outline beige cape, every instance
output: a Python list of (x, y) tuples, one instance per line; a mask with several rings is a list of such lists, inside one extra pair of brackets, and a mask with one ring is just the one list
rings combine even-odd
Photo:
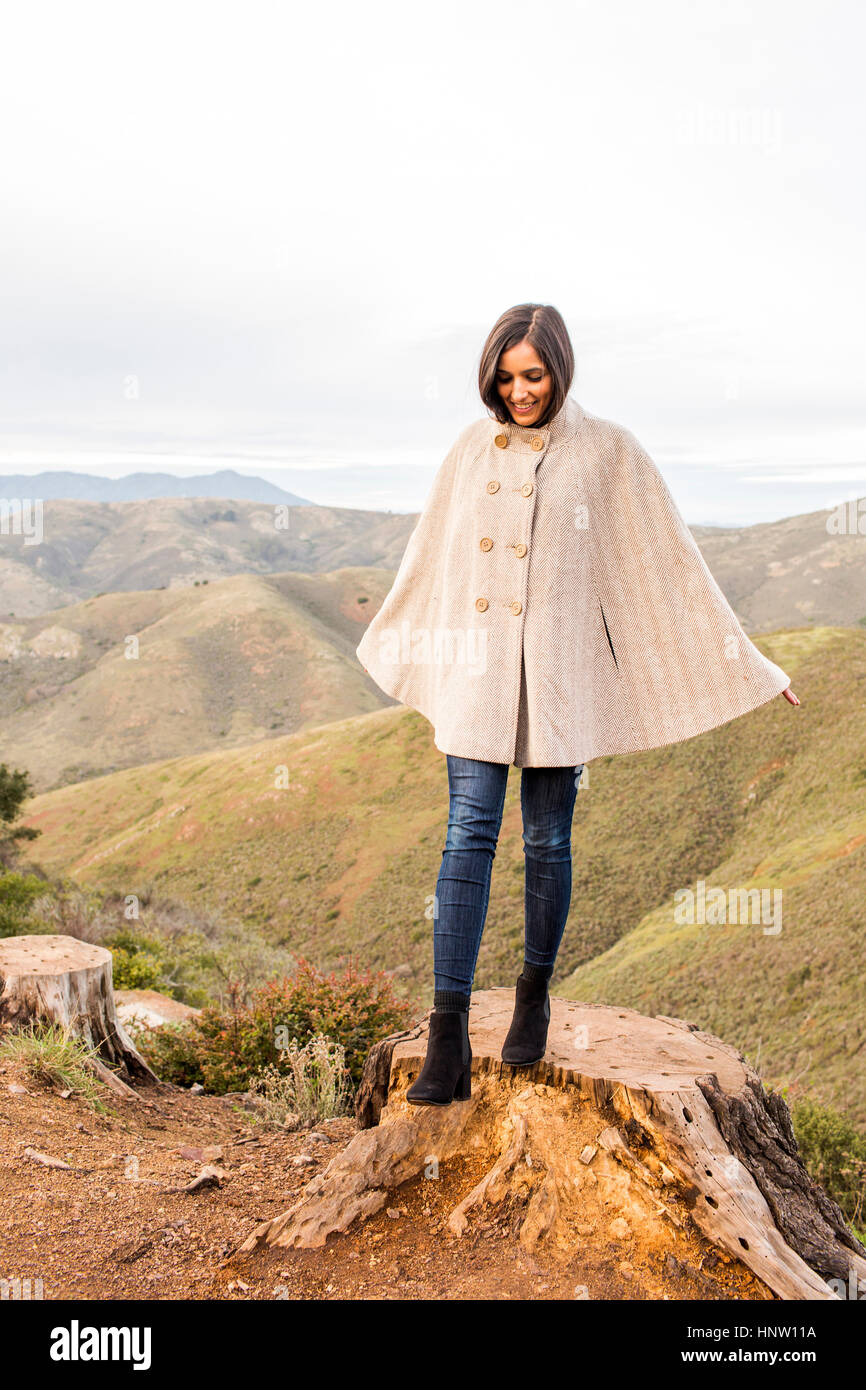
[(630, 430), (590, 414), (570, 396), (547, 427), (539, 429), (481, 419), (464, 428), (443, 461), (405, 551), (392, 587), (357, 647), (357, 656), (381, 690), (423, 714), (433, 726), (435, 746), (445, 754), (520, 766), (575, 766), (603, 755), (628, 753), (685, 740), (761, 706), (789, 686), (789, 677), (752, 644), (713, 577), (654, 463)]

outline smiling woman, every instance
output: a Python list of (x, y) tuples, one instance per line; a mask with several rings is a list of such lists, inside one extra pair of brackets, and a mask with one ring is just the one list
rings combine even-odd
[(530, 1066), (544, 1056), (550, 1015), (548, 988), (571, 903), (571, 822), (583, 765), (590, 759), (660, 747), (702, 734), (785, 692), (793, 704), (787, 675), (751, 642), (709, 570), (658, 469), (631, 431), (588, 412), (570, 394), (575, 360), (565, 323), (554, 306), (527, 304), (512, 307), (495, 323), (480, 355), (479, 390), (490, 416), (465, 428), (440, 468), (391, 590), (356, 648), (363, 665), (386, 693), (423, 713), (434, 726), (434, 743), (447, 757), (451, 811), (434, 902), (434, 1005), (426, 1064), (406, 1099), (424, 1105), (469, 1097), (471, 1061), (467, 1016), (511, 763), (520, 767), (525, 861), (525, 947), (513, 1021), (501, 1057), (513, 1066)]
[(514, 420), (525, 426), (544, 426), (559, 412), (568, 394), (575, 370), (573, 350), (565, 323), (553, 306), (519, 305), (505, 312), (496, 322), (485, 343), (479, 366), (479, 388), (482, 399), (496, 419), (504, 423)]

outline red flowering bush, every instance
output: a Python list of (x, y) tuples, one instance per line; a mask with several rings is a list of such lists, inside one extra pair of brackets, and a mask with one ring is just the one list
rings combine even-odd
[(282, 1071), (281, 1056), (293, 1039), (302, 1046), (315, 1036), (326, 1036), (344, 1047), (347, 1071), (353, 1084), (359, 1082), (366, 1055), (375, 1042), (404, 1025), (413, 1009), (411, 1003), (395, 996), (391, 979), (383, 972), (364, 971), (350, 961), (341, 972), (322, 973), (306, 958), (300, 958), (293, 973), (270, 981), (253, 991), (248, 1003), (242, 1002), (239, 985), (231, 988), (226, 1006), (207, 1005), (198, 1017), (183, 1024), (143, 1030), (137, 1037), (138, 1046), (160, 1078), (185, 1087), (199, 1082), (206, 1091), (217, 1094), (247, 1089), (250, 1078), (269, 1064)]

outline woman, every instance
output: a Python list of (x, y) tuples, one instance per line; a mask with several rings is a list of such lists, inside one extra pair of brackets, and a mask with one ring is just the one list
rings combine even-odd
[(495, 324), (482, 351), (477, 381), (488, 415), (465, 428), (442, 463), (392, 586), (356, 653), (382, 690), (425, 715), (434, 727), (434, 745), (446, 754), (450, 797), (449, 822), (434, 902), (434, 1006), (424, 1067), (406, 1097), (416, 1104), (445, 1104), (470, 1097), (469, 1005), (510, 765), (520, 767), (525, 863), (525, 957), (502, 1059), (513, 1066), (529, 1066), (544, 1056), (550, 1013), (548, 987), (571, 902), (571, 819), (583, 764), (593, 758), (663, 746), (715, 728), (780, 694), (796, 706), (787, 675), (752, 644), (710, 573), (654, 462), (627, 428), (587, 413), (569, 393), (574, 375), (573, 351), (564, 320), (553, 306), (527, 304), (508, 309)]

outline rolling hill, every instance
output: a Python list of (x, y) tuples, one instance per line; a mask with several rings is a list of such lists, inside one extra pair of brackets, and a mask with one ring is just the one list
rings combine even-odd
[[(834, 513), (819, 511), (741, 528), (693, 528), (694, 535), (709, 566), (748, 633), (798, 626), (805, 622), (835, 625), (866, 624), (866, 535), (851, 531), (838, 535), (827, 529)], [(866, 527), (866, 502), (861, 502), (861, 524)]]
[[(0, 533), (0, 618), (9, 621), (37, 616), (103, 593), (180, 588), (241, 574), (324, 573), (341, 568), (370, 567), (396, 571), (415, 519), (403, 515), (350, 509), (313, 506), (277, 510), (278, 504), (172, 498), (120, 503), (46, 501), (43, 508), (42, 540), (30, 545), (24, 535)], [(276, 525), (287, 519), (286, 530)]]
[[(392, 703), (360, 670), (354, 652), (362, 630), (389, 590), (414, 518), (318, 507), (289, 509), (289, 531), (275, 531), (273, 509), (238, 503), (216, 508), (209, 502), (162, 501), (101, 507), (94, 504), (50, 503), (45, 542), (32, 548), (8, 536), (0, 553), (0, 576), (29, 594), (18, 615), (0, 623), (0, 746), (15, 746), (39, 790), (176, 754), (232, 745), (359, 714)], [(822, 512), (734, 531), (697, 527), (695, 535), (709, 564), (748, 632), (812, 621), (861, 626), (866, 617), (866, 547), (858, 534), (832, 535)], [(110, 591), (43, 612), (51, 571), (69, 588), (73, 568), (78, 589), (89, 590), (96, 579)], [(125, 656), (127, 638), (138, 636), (141, 657), (132, 663)], [(273, 568), (281, 557), (293, 566), (287, 573)], [(168, 566), (170, 584), (152, 587)], [(10, 559), (9, 542), (18, 544), (18, 559)]]
[(44, 616), (0, 625), (0, 749), (14, 749), (16, 761), (30, 771), (34, 789), (41, 789), (180, 754), (240, 745), (393, 704), (363, 671), (354, 652), (371, 609), (377, 609), (393, 577), (386, 571), (343, 569), (330, 574), (241, 575), (194, 587), (103, 595)]
[[(768, 1081), (849, 1109), (861, 1124), (866, 1120), (866, 1021), (864, 1015), (866, 868), (866, 632), (839, 627), (777, 632), (759, 639), (759, 647), (788, 670), (803, 705), (795, 710), (781, 698), (700, 738), (650, 752), (594, 761), (575, 807), (572, 905), (554, 984), (568, 996), (679, 1015), (741, 1047)], [(447, 771), (426, 719), (395, 706), (286, 737), (139, 767), (37, 796), (25, 819), (44, 832), (31, 853), (49, 871), (69, 873), (79, 882), (139, 894), (148, 882), (190, 904), (231, 914), (262, 942), (280, 943), (327, 966), (349, 952), (368, 965), (397, 969), (420, 1000), (431, 998), (432, 904), (447, 819)], [(513, 983), (522, 958), (523, 888), (519, 771), (511, 769), (476, 984), (480, 987)], [(701, 880), (710, 885), (777, 888), (783, 891), (782, 930), (769, 935), (758, 926), (678, 926), (673, 919), (674, 894)]]
[[(104, 592), (183, 587), (236, 574), (325, 573), (339, 568), (396, 570), (418, 515), (316, 506), (289, 507), (286, 531), (275, 527), (275, 506), (246, 501), (166, 498), (135, 502), (45, 501), (42, 541), (26, 545), (24, 536), (0, 532), (0, 618), (10, 621), (40, 615)], [(866, 622), (866, 547), (862, 534), (831, 535), (827, 529), (828, 512), (817, 512), (743, 528), (691, 528), (706, 560), (748, 633), (809, 624), (854, 625)]]

